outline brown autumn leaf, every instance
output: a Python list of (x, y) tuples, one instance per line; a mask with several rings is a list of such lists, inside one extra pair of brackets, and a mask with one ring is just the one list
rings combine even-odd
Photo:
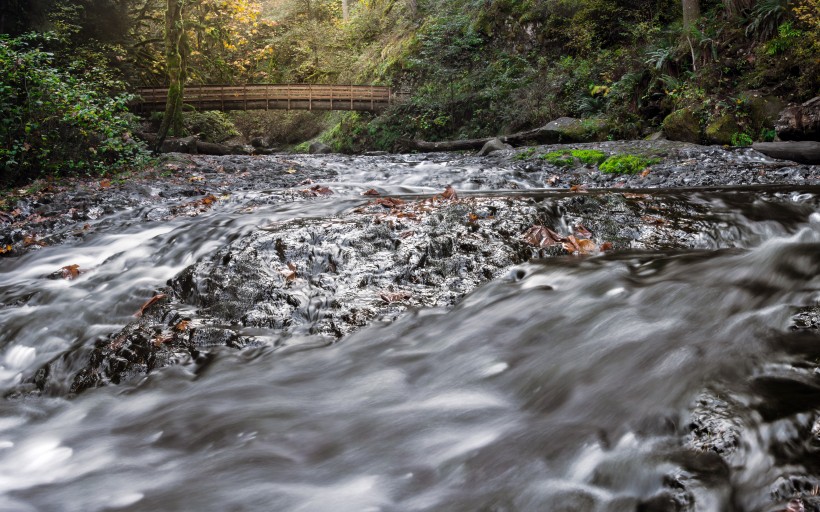
[(587, 254), (597, 249), (595, 243), (588, 239), (578, 239), (573, 235), (569, 235), (563, 243), (563, 246), (566, 251), (570, 253)]
[(591, 238), (593, 235), (591, 231), (589, 230), (584, 226), (580, 224), (579, 224), (574, 227), (573, 231), (575, 235), (580, 236), (586, 238)]
[(451, 185), (447, 185), (444, 191), (441, 195), (442, 198), (446, 200), (457, 200), (458, 198), (457, 194), (455, 190)]
[(641, 178), (642, 177), (645, 177), (649, 175), (651, 170), (650, 168), (646, 168), (645, 170), (640, 173)]
[(551, 246), (566, 240), (567, 239), (544, 225), (534, 225), (527, 230), (523, 235), (524, 241), (533, 246), (543, 248)]
[(212, 194), (209, 194), (199, 200), (199, 202), (202, 206), (206, 206), (206, 207), (210, 206), (218, 200), (218, 198)]
[(297, 268), (295, 264), (291, 262), (287, 262), (287, 269), (280, 271), (285, 277), (286, 281), (291, 282), (289, 281), (294, 281), (297, 277)]
[(36, 235), (26, 235), (24, 238), (23, 243), (24, 247), (28, 247), (32, 245), (37, 245), (43, 246), (47, 245), (42, 241), (38, 240)]
[(381, 194), (376, 190), (371, 188), (363, 193), (362, 195), (369, 196), (378, 196)]
[(667, 222), (663, 219), (659, 217), (649, 215), (641, 216), (641, 220), (649, 224), (659, 225), (663, 225)]
[(0, 255), (6, 254), (12, 252), (13, 248), (13, 246), (11, 245), (7, 245), (3, 246), (0, 246)]
[(391, 303), (400, 302), (413, 296), (411, 293), (404, 291), (392, 292), (388, 291), (380, 292), (380, 298), (385, 302), (389, 304)]
[(417, 217), (418, 216), (414, 213), (410, 212), (400, 212), (396, 214), (396, 218), (401, 218), (416, 219)]
[(100, 188), (105, 189), (110, 188), (111, 184), (111, 180), (106, 178), (106, 179), (101, 180), (99, 184)]
[(605, 242), (600, 245), (599, 250), (602, 252), (608, 251), (613, 249), (613, 245), (612, 242)]
[(312, 197), (325, 196), (332, 195), (333, 191), (329, 188), (325, 186), (319, 185), (317, 184), (310, 188), (302, 191), (306, 195)]
[(157, 294), (144, 303), (140, 308), (134, 315), (136, 317), (140, 317), (144, 314), (147, 309), (159, 301), (166, 298), (168, 296), (165, 294)]
[(583, 184), (579, 185), (571, 185), (570, 190), (571, 192), (582, 193), (588, 193), (587, 188), (587, 186)]
[(179, 332), (183, 332), (187, 330), (189, 326), (190, 322), (189, 320), (185, 319), (184, 319), (180, 321), (174, 326), (174, 330), (178, 331)]
[(60, 274), (62, 278), (68, 280), (72, 280), (79, 276), (81, 272), (78, 264), (73, 264), (65, 266), (60, 269)]
[(379, 198), (374, 201), (374, 204), (380, 205), (387, 208), (393, 208), (405, 204), (405, 201), (397, 198), (389, 197), (385, 197), (383, 198)]
[(173, 336), (169, 334), (159, 334), (153, 338), (152, 342), (155, 347), (159, 348), (164, 344), (173, 341)]

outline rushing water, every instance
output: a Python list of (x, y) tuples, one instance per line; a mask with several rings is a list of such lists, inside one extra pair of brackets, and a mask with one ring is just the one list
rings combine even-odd
[[(0, 401), (0, 511), (191, 510), (363, 511), (586, 510), (767, 510), (788, 496), (771, 496), (782, 478), (816, 471), (815, 449), (781, 448), (812, 443), (802, 436), (818, 418), (817, 339), (788, 328), (796, 309), (820, 303), (820, 214), (813, 194), (783, 193), (774, 199), (748, 195), (702, 194), (690, 199), (712, 210), (714, 227), (696, 251), (645, 251), (530, 261), (472, 292), (452, 309), (413, 309), (393, 323), (370, 325), (330, 346), (299, 339), (280, 347), (220, 348), (209, 366), (172, 366), (126, 384), (91, 390), (75, 398), (39, 397)], [(54, 356), (120, 329), (152, 290), (219, 247), (276, 220), (333, 216), (360, 203), (359, 194), (373, 185), (388, 193), (434, 193), (450, 182), (461, 190), (477, 190), (487, 181), (524, 188), (532, 184), (509, 174), (386, 159), (364, 169), (335, 163), (340, 178), (331, 185), (339, 196), (322, 201), (266, 201), (275, 191), (238, 193), (206, 215), (155, 223), (137, 222), (146, 212), (122, 212), (91, 238), (0, 261), (0, 377), (6, 390)], [(734, 403), (725, 424), (743, 427), (735, 447), (725, 458), (692, 448), (689, 426), (697, 398), (706, 393)], [(74, 263), (93, 271), (73, 281), (43, 279), (57, 268)], [(244, 207), (250, 202), (260, 205), (250, 214)]]

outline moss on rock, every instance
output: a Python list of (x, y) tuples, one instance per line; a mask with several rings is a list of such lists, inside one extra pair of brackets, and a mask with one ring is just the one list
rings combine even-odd
[(728, 113), (719, 116), (711, 121), (704, 131), (705, 140), (711, 144), (728, 145), (732, 143), (732, 138), (739, 130), (738, 124), (734, 116)]
[(673, 112), (664, 119), (662, 125), (662, 129), (667, 138), (671, 140), (694, 143), (700, 143), (700, 127), (699, 120), (690, 109), (685, 108)]

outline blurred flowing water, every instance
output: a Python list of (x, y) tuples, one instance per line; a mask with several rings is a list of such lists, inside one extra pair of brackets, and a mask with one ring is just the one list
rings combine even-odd
[[(703, 235), (702, 247), (689, 251), (639, 251), (587, 258), (570, 257), (528, 262), (472, 292), (454, 308), (411, 310), (393, 323), (370, 325), (335, 344), (309, 350), (268, 347), (218, 350), (212, 364), (196, 369), (188, 365), (165, 368), (134, 382), (92, 390), (74, 398), (38, 397), (0, 400), (0, 511), (195, 510), (359, 511), (590, 510), (771, 510), (771, 486), (785, 474), (801, 473), (817, 462), (780, 458), (771, 446), (792, 435), (789, 414), (808, 424), (816, 420), (817, 395), (807, 394), (807, 407), (777, 412), (778, 398), (762, 396), (752, 383), (772, 365), (787, 373), (807, 348), (803, 333), (788, 330), (795, 310), (820, 303), (820, 217), (816, 195), (786, 192), (765, 199), (757, 194), (700, 193), (690, 199), (713, 210), (715, 229)], [(332, 217), (361, 203), (360, 192), (374, 186), (387, 193), (434, 193), (450, 182), (459, 190), (478, 190), (491, 173), (391, 158), (338, 167), (337, 197), (307, 202), (265, 200), (277, 191), (240, 191), (205, 215), (162, 222), (139, 222), (146, 212), (128, 211), (108, 220), (109, 227), (84, 240), (0, 261), (0, 377), (6, 390), (54, 356), (122, 328), (156, 287), (220, 246), (278, 219)], [(687, 446), (693, 403), (706, 389), (717, 389), (745, 406), (733, 413), (746, 430), (729, 463)], [(91, 271), (72, 281), (43, 279), (61, 266), (75, 263)], [(519, 190), (533, 185), (499, 171), (495, 189), (514, 181)], [(808, 378), (817, 386), (816, 371), (807, 363)], [(264, 205), (249, 213), (243, 209), (250, 202)], [(757, 406), (765, 398), (776, 405)]]

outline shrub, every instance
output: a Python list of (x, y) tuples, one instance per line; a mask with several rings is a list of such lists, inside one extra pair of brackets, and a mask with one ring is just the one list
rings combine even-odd
[(753, 140), (751, 136), (745, 133), (736, 132), (732, 134), (731, 138), (731, 142), (732, 146), (741, 146), (739, 147), (752, 146)]
[(657, 159), (651, 159), (634, 155), (625, 154), (623, 155), (614, 155), (608, 158), (599, 165), (599, 170), (604, 173), (613, 174), (635, 174), (641, 171), (651, 164), (659, 162)]
[(54, 55), (40, 49), (40, 44), (51, 36), (45, 35), (25, 35), (13, 39), (0, 36), (0, 181), (9, 184), (27, 181), (44, 174), (101, 173), (112, 167), (122, 167), (133, 163), (135, 158), (145, 155), (144, 147), (130, 136), (133, 120), (126, 107), (132, 96), (122, 93), (113, 95), (111, 91), (124, 90), (124, 84), (107, 77), (105, 70), (84, 68), (82, 76), (77, 76), (54, 65)]

